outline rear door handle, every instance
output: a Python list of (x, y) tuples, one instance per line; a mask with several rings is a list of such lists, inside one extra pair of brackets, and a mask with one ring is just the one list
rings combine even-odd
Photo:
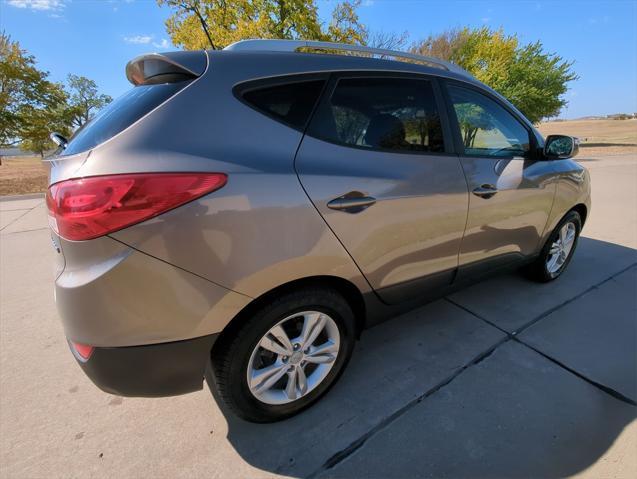
[(350, 213), (357, 213), (377, 202), (375, 198), (368, 196), (350, 196), (352, 193), (347, 194), (332, 200), (327, 203), (328, 208), (336, 210), (341, 210)]
[(496, 187), (492, 185), (488, 184), (484, 184), (476, 188), (471, 192), (475, 195), (485, 199), (488, 199), (494, 196), (498, 191)]

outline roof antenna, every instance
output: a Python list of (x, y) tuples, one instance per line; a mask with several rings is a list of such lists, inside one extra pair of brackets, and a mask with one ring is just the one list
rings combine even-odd
[(198, 6), (195, 4), (191, 4), (190, 8), (197, 16), (206, 35), (210, 44), (212, 50), (216, 50), (216, 48), (212, 40), (210, 35), (205, 21), (199, 10)]

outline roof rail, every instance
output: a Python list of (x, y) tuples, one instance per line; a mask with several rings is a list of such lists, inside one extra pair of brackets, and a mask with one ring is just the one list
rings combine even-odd
[(380, 56), (381, 59), (388, 59), (398, 61), (406, 61), (412, 63), (418, 63), (439, 68), (466, 76), (471, 76), (467, 71), (452, 63), (432, 57), (425, 56), (411, 53), (392, 50), (375, 48), (365, 46), (319, 41), (295, 40), (258, 39), (239, 41), (225, 47), (224, 50), (237, 51), (261, 51), (294, 52), (301, 50), (330, 50), (346, 52), (355, 52), (362, 53), (372, 56)]

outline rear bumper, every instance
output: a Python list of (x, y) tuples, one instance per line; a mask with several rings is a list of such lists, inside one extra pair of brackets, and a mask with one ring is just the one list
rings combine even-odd
[(202, 389), (205, 368), (210, 356), (210, 352), (218, 335), (213, 334), (193, 339), (149, 345), (108, 348), (96, 348), (87, 361), (78, 360), (79, 365), (96, 386), (109, 393), (122, 396), (155, 397), (178, 395)]
[(84, 372), (101, 389), (110, 393), (125, 396), (158, 397), (182, 394), (201, 389), (206, 365), (210, 360), (211, 349), (218, 335), (228, 323), (251, 299), (165, 262), (139, 252), (108, 237), (102, 237), (91, 241), (73, 242), (59, 240), (60, 248), (64, 255), (64, 266), (55, 281), (56, 305), (69, 341), (93, 350), (88, 359), (71, 345), (74, 354)]

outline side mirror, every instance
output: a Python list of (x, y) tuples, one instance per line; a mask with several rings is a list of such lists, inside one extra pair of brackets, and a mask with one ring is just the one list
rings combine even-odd
[(65, 149), (68, 143), (68, 140), (62, 135), (56, 132), (52, 132), (49, 137), (60, 148)]
[(579, 151), (579, 139), (574, 137), (562, 135), (549, 135), (546, 139), (544, 149), (544, 156), (548, 159), (567, 159), (576, 156)]

